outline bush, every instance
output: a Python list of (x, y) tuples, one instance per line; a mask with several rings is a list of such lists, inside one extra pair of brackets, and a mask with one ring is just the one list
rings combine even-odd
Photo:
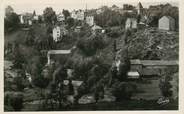
[(87, 56), (91, 56), (95, 54), (98, 49), (103, 49), (106, 45), (105, 41), (104, 40), (101, 36), (95, 36), (94, 38), (84, 39), (80, 39), (77, 43), (77, 47), (81, 50), (83, 54)]
[(136, 85), (132, 84), (133, 83), (123, 82), (115, 82), (112, 86), (112, 94), (116, 97), (116, 101), (126, 100), (130, 100), (134, 92), (135, 94), (136, 91), (136, 87), (137, 89)]
[(172, 86), (170, 82), (172, 79), (172, 77), (167, 75), (167, 76), (164, 77), (164, 79), (161, 79), (159, 85), (161, 92), (164, 97), (171, 97), (173, 93), (172, 92), (171, 87), (172, 89)]
[(123, 30), (119, 29), (115, 29), (113, 30), (109, 30), (108, 32), (108, 36), (114, 38), (116, 38), (123, 34)]
[(7, 94), (5, 97), (5, 110), (8, 111), (14, 111), (12, 110), (17, 111), (21, 111), (21, 110), (23, 107), (23, 97), (22, 93), (15, 93), (13, 94)]

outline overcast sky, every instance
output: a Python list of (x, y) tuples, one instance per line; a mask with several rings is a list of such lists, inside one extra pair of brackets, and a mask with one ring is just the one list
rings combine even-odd
[(127, 0), (8, 0), (4, 0), (5, 4), (5, 6), (10, 5), (12, 6), (15, 12), (19, 14), (21, 13), (28, 12), (32, 12), (35, 10), (37, 14), (42, 14), (44, 9), (47, 7), (52, 7), (56, 13), (58, 13), (62, 11), (62, 9), (67, 9), (71, 11), (71, 10), (76, 9), (85, 9), (86, 6), (86, 4), (88, 9), (95, 8), (97, 8), (103, 5), (111, 6), (114, 4), (120, 7), (122, 7), (124, 3), (128, 3), (134, 5), (138, 5), (136, 4), (140, 1), (142, 3), (143, 7), (147, 7), (150, 5), (155, 5), (163, 3), (169, 3), (175, 6), (178, 6), (178, 0), (128, 0), (130, 2), (127, 2)]

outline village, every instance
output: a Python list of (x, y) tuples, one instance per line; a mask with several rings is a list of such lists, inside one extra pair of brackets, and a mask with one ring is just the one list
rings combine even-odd
[(56, 12), (50, 7), (46, 7), (42, 15), (38, 15), (35, 9), (32, 13), (16, 14), (11, 6), (7, 6), (5, 10), (5, 31), (4, 54), (4, 111), (69, 111), (88, 110), (88, 111), (101, 110), (178, 110), (178, 104), (179, 50), (179, 34), (178, 7), (168, 3), (166, 4), (152, 5), (146, 8), (139, 1), (136, 6), (129, 4), (125, 4), (120, 7), (116, 5), (108, 6), (102, 6), (97, 9), (88, 9), (87, 4), (85, 9), (77, 9), (70, 11), (64, 9), (60, 12)]

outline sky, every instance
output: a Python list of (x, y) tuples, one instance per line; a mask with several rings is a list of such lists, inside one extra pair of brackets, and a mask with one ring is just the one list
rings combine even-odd
[(121, 7), (126, 3), (134, 5), (138, 5), (136, 4), (140, 1), (142, 3), (143, 7), (149, 7), (149, 5), (155, 5), (163, 3), (163, 4), (168, 3), (169, 3), (175, 6), (178, 6), (178, 0), (128, 0), (128, 3), (127, 0), (4, 0), (3, 2), (5, 3), (5, 7), (8, 5), (12, 6), (12, 7), (16, 13), (20, 14), (23, 13), (28, 12), (32, 13), (35, 9), (37, 15), (38, 14), (43, 14), (43, 10), (47, 7), (52, 7), (55, 12), (56, 10), (56, 13), (62, 12), (62, 9), (67, 9), (70, 11), (74, 9), (85, 9), (87, 5), (87, 9), (98, 8), (103, 5), (111, 6), (114, 4), (120, 7)]

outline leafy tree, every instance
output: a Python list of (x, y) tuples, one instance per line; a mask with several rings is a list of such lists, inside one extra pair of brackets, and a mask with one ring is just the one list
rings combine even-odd
[(14, 78), (14, 82), (17, 87), (18, 92), (19, 91), (23, 91), (23, 90), (25, 87), (25, 81), (22, 75), (18, 74), (20, 75)]
[(26, 44), (29, 46), (33, 46), (35, 37), (34, 34), (33, 30), (31, 29), (30, 29), (26, 38)]
[(130, 100), (134, 92), (135, 94), (136, 91), (136, 87), (137, 89), (136, 85), (132, 84), (133, 83), (123, 82), (117, 82), (119, 81), (115, 82), (112, 86), (112, 94), (116, 97), (116, 101), (129, 100)]
[(94, 36), (90, 37), (92, 38), (84, 39), (80, 39), (77, 43), (77, 48), (79, 48), (85, 56), (91, 56), (95, 54), (97, 50), (103, 49), (106, 45), (106, 43), (103, 38), (104, 37), (99, 35), (97, 36), (92, 37)]
[(66, 11), (64, 8), (62, 12), (65, 18), (65, 20), (69, 18), (67, 17), (70, 17), (70, 13), (67, 9)]
[(45, 97), (43, 93), (43, 89), (44, 89), (48, 86), (49, 82), (49, 79), (46, 78), (41, 75), (39, 75), (33, 78), (33, 83), (36, 87), (40, 88), (40, 100)]
[(16, 44), (13, 54), (14, 52), (13, 59), (13, 67), (19, 69), (23, 69), (23, 65), (25, 64), (25, 60), (24, 56), (21, 52), (18, 44), (15, 43), (15, 46)]
[(95, 20), (97, 25), (104, 27), (109, 26), (117, 26), (124, 25), (126, 20), (126, 16), (120, 14), (120, 13), (113, 11), (108, 8), (104, 10), (105, 11), (99, 14), (95, 15)]
[(8, 16), (14, 12), (14, 10), (11, 6), (7, 6), (5, 9), (5, 16)]
[(171, 74), (165, 71), (164, 74), (162, 74), (164, 78), (161, 79), (159, 85), (161, 92), (164, 97), (171, 97), (173, 93), (172, 92), (171, 88), (172, 88), (171, 82), (170, 82), (172, 79)]
[(10, 103), (14, 110), (17, 111), (21, 111), (21, 110), (23, 107), (23, 96), (20, 92), (19, 94), (16, 94), (10, 97)]
[(44, 19), (47, 24), (52, 24), (56, 22), (57, 18), (55, 12), (51, 7), (47, 7), (43, 12)]
[(66, 24), (67, 23), (69, 28), (73, 26), (74, 26), (75, 22), (73, 18), (69, 18), (66, 20)]
[(12, 31), (18, 28), (19, 26), (20, 21), (18, 15), (15, 13), (13, 12), (9, 14), (8, 13), (4, 20), (5, 33)]
[(132, 5), (128, 4), (124, 4), (123, 7), (124, 10), (132, 10), (136, 8)]
[(43, 17), (39, 15), (38, 18), (38, 22), (41, 23), (43, 22), (42, 18)]

